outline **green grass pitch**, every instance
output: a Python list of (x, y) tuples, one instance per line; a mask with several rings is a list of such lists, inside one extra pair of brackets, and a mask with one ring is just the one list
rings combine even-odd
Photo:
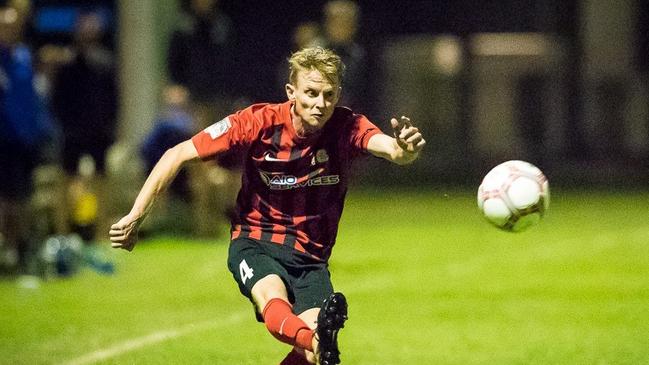
[[(520, 234), (502, 233), (484, 221), (477, 211), (473, 192), (437, 190), (414, 192), (351, 191), (331, 263), (333, 285), (348, 296), (350, 319), (340, 336), (343, 364), (649, 364), (649, 224), (648, 193), (553, 192), (550, 210), (540, 225)], [(19, 288), (15, 281), (0, 279), (0, 364), (277, 364), (290, 349), (272, 338), (253, 316), (251, 306), (239, 293), (226, 267), (227, 241), (222, 237), (218, 243), (167, 238), (145, 241), (131, 253), (110, 251), (118, 267), (115, 276), (101, 276), (87, 269), (72, 278), (42, 282), (39, 289)]]

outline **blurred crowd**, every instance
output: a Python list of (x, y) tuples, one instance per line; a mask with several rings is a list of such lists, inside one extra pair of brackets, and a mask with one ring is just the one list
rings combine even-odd
[[(38, 44), (29, 37), (33, 16), (30, 0), (10, 0), (1, 2), (0, 13), (0, 274), (29, 276), (70, 275), (84, 264), (100, 273), (111, 274), (115, 266), (100, 244), (116, 213), (111, 211), (111, 202), (119, 192), (111, 184), (110, 154), (117, 141), (120, 94), (117, 57), (112, 47), (106, 19), (93, 8), (81, 9), (76, 16), (72, 33), (68, 42)], [(151, 124), (151, 129), (135, 150), (144, 177), (166, 150), (228, 114), (248, 105), (251, 101), (237, 85), (239, 62), (236, 50), (241, 41), (230, 17), (222, 11), (217, 0), (189, 0), (172, 31), (166, 55), (166, 85), (162, 87), (156, 119)], [(211, 164), (197, 164), (180, 173), (143, 230), (143, 234), (178, 233), (214, 237), (226, 235), (240, 181), (240, 151), (230, 151)], [(334, 49), (343, 59), (347, 67), (343, 82), (344, 89), (341, 104), (362, 110), (361, 99), (367, 80), (366, 52), (357, 39), (361, 14), (358, 4), (351, 0), (331, 0), (324, 5), (320, 21), (306, 20), (293, 28), (291, 49), (286, 49), (286, 58), (293, 51), (308, 46), (321, 46)], [(287, 78), (285, 61), (278, 65), (278, 88), (283, 91)]]
[(57, 253), (72, 250), (77, 252), (78, 259), (102, 273), (110, 273), (113, 269), (112, 263), (103, 258), (95, 243), (100, 213), (101, 177), (104, 173), (106, 152), (115, 140), (118, 100), (114, 55), (103, 43), (105, 25), (100, 15), (91, 11), (79, 13), (72, 39), (65, 45), (46, 44), (36, 47), (30, 43), (32, 4), (27, 0), (9, 0), (0, 9), (0, 175), (0, 239), (1, 249), (0, 264), (4, 272), (24, 274), (43, 274), (43, 262), (49, 260), (54, 264)]

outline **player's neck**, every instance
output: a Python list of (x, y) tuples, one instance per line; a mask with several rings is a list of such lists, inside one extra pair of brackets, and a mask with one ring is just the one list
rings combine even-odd
[(296, 114), (294, 110), (294, 106), (291, 106), (291, 110), (292, 124), (297, 136), (300, 138), (307, 138), (319, 132), (319, 129), (310, 128), (306, 122), (305, 124), (301, 117)]

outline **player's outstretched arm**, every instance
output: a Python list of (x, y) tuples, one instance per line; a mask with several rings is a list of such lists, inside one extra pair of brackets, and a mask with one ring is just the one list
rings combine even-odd
[(409, 118), (402, 116), (398, 121), (395, 117), (391, 119), (391, 124), (394, 134), (394, 138), (383, 134), (377, 134), (371, 137), (367, 147), (369, 152), (378, 157), (380, 157), (400, 165), (408, 164), (417, 159), (419, 153), (426, 143), (418, 128), (412, 125)]
[(175, 177), (185, 162), (199, 158), (196, 148), (191, 140), (187, 140), (166, 151), (150, 173), (138, 195), (130, 212), (116, 223), (111, 226), (109, 233), (113, 248), (120, 248), (131, 251), (137, 242), (139, 226), (151, 209), (156, 199), (169, 185)]

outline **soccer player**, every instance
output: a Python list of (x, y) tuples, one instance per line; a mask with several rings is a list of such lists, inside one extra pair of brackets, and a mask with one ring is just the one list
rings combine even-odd
[(137, 240), (139, 226), (151, 208), (156, 197), (163, 192), (185, 162), (198, 159), (208, 160), (234, 146), (248, 146), (241, 189), (237, 199), (237, 214), (233, 221), (228, 266), (242, 293), (252, 301), (257, 317), (274, 337), (295, 347), (280, 364), (286, 365), (315, 363), (325, 365), (340, 363), (337, 335), (347, 318), (347, 302), (342, 293), (334, 292), (328, 269), (328, 262), (335, 240), (349, 178), (351, 164), (354, 158), (368, 153), (398, 164), (407, 164), (414, 161), (425, 144), (422, 134), (406, 117), (391, 120), (394, 137), (386, 135), (363, 115), (355, 114), (348, 108), (336, 106), (341, 92), (341, 79), (344, 66), (338, 56), (330, 50), (317, 47), (303, 49), (292, 54), (289, 60), (289, 82), (285, 87), (288, 101), (280, 104), (256, 104), (230, 115), (165, 152), (150, 174), (136, 199), (132, 210), (110, 228), (112, 247), (132, 250)]

